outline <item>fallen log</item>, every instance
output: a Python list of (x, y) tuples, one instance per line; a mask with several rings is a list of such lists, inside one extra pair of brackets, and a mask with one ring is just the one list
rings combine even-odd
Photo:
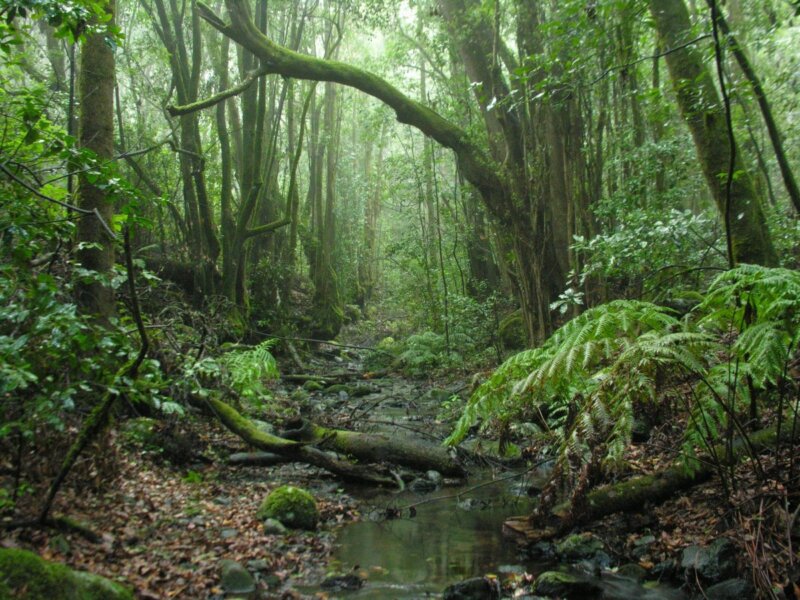
[(723, 444), (715, 446), (711, 454), (718, 459), (713, 461), (707, 454), (695, 471), (690, 472), (677, 461), (671, 466), (654, 474), (637, 476), (617, 483), (599, 486), (588, 493), (579, 513), (571, 514), (568, 502), (557, 506), (551, 511), (558, 524), (542, 528), (535, 526), (527, 516), (510, 517), (504, 524), (505, 531), (530, 543), (555, 537), (563, 532), (565, 526), (571, 527), (598, 520), (615, 512), (632, 512), (640, 510), (648, 503), (660, 504), (678, 493), (711, 479), (718, 464), (729, 465), (775, 444), (777, 440), (775, 429), (770, 428), (751, 433), (746, 441), (740, 438), (733, 443), (729, 455)]
[(319, 448), (328, 448), (340, 453), (363, 461), (376, 462), (387, 462), (405, 466), (419, 470), (435, 470), (444, 475), (461, 477), (465, 475), (464, 468), (450, 453), (445, 447), (432, 444), (419, 440), (378, 433), (366, 433), (326, 428), (304, 419), (295, 419), (288, 424), (288, 429), (281, 433), (284, 438), (299, 441), (315, 443)]
[(250, 445), (264, 451), (284, 456), (291, 460), (307, 463), (322, 468), (347, 480), (382, 485), (395, 486), (397, 481), (391, 474), (375, 468), (371, 468), (335, 458), (316, 448), (304, 443), (279, 437), (260, 430), (252, 422), (226, 403), (210, 397), (206, 401), (222, 424)]

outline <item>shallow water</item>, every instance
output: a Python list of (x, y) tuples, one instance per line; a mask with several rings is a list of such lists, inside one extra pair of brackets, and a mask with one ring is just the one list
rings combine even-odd
[[(329, 570), (341, 573), (355, 571), (367, 576), (367, 582), (361, 590), (354, 592), (338, 592), (335, 597), (374, 599), (441, 597), (442, 590), (452, 583), (475, 576), (513, 570), (541, 571), (546, 565), (536, 564), (519, 552), (515, 543), (502, 535), (502, 522), (511, 515), (523, 514), (532, 508), (528, 498), (515, 496), (508, 490), (513, 481), (503, 480), (474, 490), (476, 483), (487, 483), (477, 480), (468, 485), (453, 488), (447, 487), (425, 495), (409, 493), (362, 498), (363, 505), (372, 509), (362, 521), (343, 527), (339, 532)], [(404, 507), (425, 501), (415, 507), (416, 515), (410, 518), (407, 510), (402, 510), (402, 517), (386, 520), (386, 508)]]

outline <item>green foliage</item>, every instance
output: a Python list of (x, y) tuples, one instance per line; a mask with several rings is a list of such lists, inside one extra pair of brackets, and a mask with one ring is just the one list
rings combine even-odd
[[(694, 214), (689, 211), (672, 209), (665, 214), (661, 209), (643, 210), (618, 209), (625, 212), (617, 216), (615, 207), (606, 205), (602, 210), (618, 223), (615, 227), (590, 239), (576, 236), (573, 247), (584, 265), (578, 277), (581, 287), (591, 278), (600, 278), (607, 281), (612, 293), (624, 296), (634, 295), (647, 298), (657, 298), (668, 292), (675, 294), (678, 290), (695, 289), (702, 286), (702, 277), (708, 266), (716, 267), (724, 264), (724, 252), (714, 231), (714, 219), (706, 214)], [(553, 308), (581, 303), (582, 299), (565, 296)]]
[(563, 471), (599, 450), (608, 467), (617, 464), (630, 438), (635, 406), (657, 400), (660, 381), (681, 376), (695, 383), (685, 438), (686, 466), (694, 467), (694, 450), (712, 445), (735, 416), (756, 400), (750, 394), (773, 389), (784, 375), (789, 361), (797, 353), (800, 322), (800, 273), (784, 269), (742, 265), (717, 277), (691, 318), (680, 321), (668, 309), (641, 301), (615, 301), (590, 309), (558, 329), (541, 347), (522, 352), (508, 359), (474, 392), (447, 443), (458, 444), (478, 418), (510, 421), (523, 410), (544, 416), (552, 443), (556, 446)]
[(256, 404), (261, 403), (268, 393), (265, 383), (279, 377), (279, 373), (276, 362), (269, 349), (275, 345), (277, 339), (268, 339), (251, 348), (230, 350), (217, 357), (205, 357), (198, 361), (192, 361), (186, 364), (178, 384), (186, 392), (200, 398), (208, 397), (217, 388), (228, 388), (237, 396)]

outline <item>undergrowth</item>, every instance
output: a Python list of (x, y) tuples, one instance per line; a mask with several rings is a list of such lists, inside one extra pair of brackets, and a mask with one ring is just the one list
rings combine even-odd
[(643, 301), (619, 300), (592, 308), (562, 326), (542, 346), (510, 356), (472, 395), (447, 444), (458, 444), (480, 418), (485, 425), (521, 421), (523, 416), (536, 415), (540, 434), (556, 453), (556, 470), (566, 482), (578, 475), (588, 478), (587, 465), (594, 464), (609, 472), (620, 466), (625, 448), (629, 445), (636, 407), (660, 402), (664, 387), (680, 382), (690, 382), (692, 393), (684, 399), (687, 418), (683, 456), (686, 469), (696, 469), (698, 450), (705, 450), (724, 436), (740, 435), (756, 425), (760, 409), (770, 408), (780, 421), (797, 417), (797, 401), (788, 402), (787, 368), (797, 351), (800, 313), (800, 274), (792, 270), (743, 265), (717, 276), (693, 312), (680, 320), (670, 309)]

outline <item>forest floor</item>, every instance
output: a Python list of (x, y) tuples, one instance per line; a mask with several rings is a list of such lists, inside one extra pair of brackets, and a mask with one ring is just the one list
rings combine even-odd
[[(29, 548), (46, 557), (126, 583), (136, 589), (138, 598), (149, 600), (169, 598), (224, 598), (220, 582), (220, 562), (226, 559), (237, 561), (255, 575), (265, 598), (326, 598), (324, 591), (305, 597), (293, 587), (299, 584), (318, 584), (324, 577), (337, 526), (359, 518), (359, 506), (335, 477), (305, 465), (287, 464), (269, 467), (229, 467), (224, 460), (231, 452), (247, 451), (243, 443), (216, 423), (198, 418), (176, 422), (165, 434), (189, 441), (195, 460), (178, 467), (113, 429), (92, 460), (88, 460), (74, 473), (58, 498), (54, 513), (68, 515), (86, 524), (101, 535), (101, 543), (93, 543), (73, 533), (23, 529), (0, 534), (1, 546)], [(648, 570), (663, 562), (679, 558), (681, 549), (691, 544), (706, 544), (721, 537), (730, 538), (740, 551), (740, 573), (779, 579), (791, 566), (755, 553), (766, 511), (781, 509), (776, 499), (786, 496), (781, 489), (765, 489), (746, 464), (739, 469), (740, 488), (730, 495), (716, 478), (657, 507), (647, 506), (642, 512), (614, 515), (584, 528), (601, 537), (616, 564), (634, 562)], [(267, 492), (285, 483), (304, 487), (317, 497), (322, 521), (316, 532), (265, 533), (255, 514)], [(647, 443), (630, 445), (627, 456), (631, 474), (655, 472), (675, 459), (680, 450), (681, 423), (665, 423), (653, 430)], [(352, 417), (355, 402), (363, 407), (364, 400), (338, 398), (328, 416)], [(747, 518), (734, 505), (759, 504), (762, 511)], [(405, 389), (420, 394), (433, 385), (433, 381), (409, 383)], [(773, 547), (774, 555), (792, 556)], [(17, 506), (25, 511), (25, 498)], [(777, 467), (768, 462), (766, 470)]]

